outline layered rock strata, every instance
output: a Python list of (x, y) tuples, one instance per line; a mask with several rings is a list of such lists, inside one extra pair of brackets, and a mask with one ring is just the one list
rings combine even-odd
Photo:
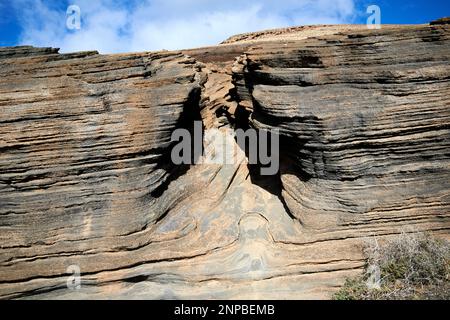
[[(404, 231), (429, 231), (440, 237), (450, 237), (450, 173), (450, 29), (449, 25), (387, 26), (379, 30), (366, 30), (364, 26), (340, 27), (296, 28), (235, 37), (216, 47), (169, 52), (104, 55), (93, 52), (59, 54), (57, 49), (24, 47), (0, 48), (0, 298), (139, 298), (146, 299), (269, 298), (328, 298), (347, 277), (361, 272), (364, 263), (361, 247), (368, 237), (389, 237)], [(279, 175), (261, 176), (243, 155), (247, 151), (235, 146), (240, 160), (231, 164), (174, 165), (171, 161), (171, 134), (178, 128), (192, 129), (194, 121), (202, 121), (204, 129), (228, 132), (239, 128), (278, 129), (281, 138)], [(68, 287), (70, 266), (78, 266), (81, 273), (81, 288)]]

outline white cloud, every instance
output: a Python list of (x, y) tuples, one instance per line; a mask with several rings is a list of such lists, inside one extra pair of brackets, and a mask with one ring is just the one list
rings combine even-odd
[(216, 44), (235, 34), (266, 29), (296, 25), (335, 23), (347, 23), (352, 21), (355, 13), (354, 0), (245, 0), (149, 0), (145, 1), (81, 0), (70, 2), (80, 7), (82, 18), (81, 30), (71, 31), (66, 28), (66, 11), (60, 7), (56, 8), (41, 0), (15, 0), (16, 6), (21, 12), (23, 32), (20, 44), (60, 47), (62, 52), (86, 50), (97, 50), (104, 53), (190, 48)]

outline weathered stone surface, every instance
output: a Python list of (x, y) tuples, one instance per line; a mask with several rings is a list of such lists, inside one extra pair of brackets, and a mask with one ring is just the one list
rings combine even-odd
[(195, 62), (179, 53), (161, 53), (106, 56), (85, 54), (61, 55), (50, 52), (38, 55), (42, 50), (37, 49), (30, 57), (1, 60), (0, 101), (2, 111), (1, 124), (0, 165), (1, 241), (2, 281), (11, 282), (65, 274), (67, 257), (86, 256), (85, 262), (79, 261), (81, 269), (93, 271), (118, 267), (122, 264), (139, 263), (142, 259), (137, 255), (131, 256), (118, 264), (106, 256), (112, 253), (138, 248), (153, 240), (148, 237), (149, 227), (190, 191), (181, 191), (171, 194), (161, 194), (170, 179), (172, 171), (181, 169), (169, 165), (169, 149), (171, 134), (174, 129), (185, 124), (191, 118), (200, 93), (196, 79)]
[(450, 44), (448, 27), (412, 27), (405, 29), (387, 29), (376, 32), (366, 30), (355, 34), (343, 34), (323, 39), (308, 39), (301, 42), (286, 42), (282, 51), (276, 42), (247, 51), (247, 77), (251, 83), (254, 102), (253, 124), (258, 128), (275, 127), (280, 129), (288, 150), (282, 154), (286, 156), (281, 175), (283, 186), (283, 197), (291, 211), (305, 227), (320, 229), (347, 229), (350, 225), (354, 226), (352, 233), (381, 221), (385, 227), (401, 223), (434, 225), (439, 228), (450, 206), (449, 188), (450, 112), (449, 62)]
[[(140, 299), (173, 298), (327, 298), (350, 275), (359, 273), (364, 264), (360, 245), (367, 236), (389, 236), (406, 230), (429, 230), (440, 236), (449, 237), (450, 126), (449, 95), (450, 27), (445, 25), (428, 26), (422, 25), (365, 30), (362, 26), (337, 27), (299, 28), (238, 37), (216, 47), (170, 52), (106, 55), (89, 52), (59, 55), (54, 48), (0, 48), (0, 298), (136, 298)], [(191, 128), (193, 120), (202, 119), (205, 129), (232, 130), (237, 127), (274, 128), (281, 130), (281, 175), (261, 178), (244, 158), (233, 164), (174, 166), (170, 162), (171, 134), (177, 128)], [(80, 290), (67, 289), (67, 266), (79, 265), (82, 279)]]
[(446, 24), (450, 24), (450, 17), (445, 17), (438, 19), (430, 22), (430, 25), (437, 25)]

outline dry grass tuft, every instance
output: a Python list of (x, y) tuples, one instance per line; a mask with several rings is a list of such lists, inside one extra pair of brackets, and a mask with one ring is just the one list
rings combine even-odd
[(403, 233), (396, 237), (391, 239), (382, 245), (375, 239), (367, 243), (364, 251), (367, 258), (367, 263), (364, 275), (358, 278), (348, 279), (344, 285), (332, 298), (339, 300), (394, 300), (427, 299), (450, 299), (450, 242), (443, 240), (435, 239), (428, 235), (419, 233)]

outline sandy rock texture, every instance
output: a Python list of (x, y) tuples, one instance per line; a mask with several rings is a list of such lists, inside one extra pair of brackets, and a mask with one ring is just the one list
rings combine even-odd
[[(450, 238), (450, 26), (446, 24), (409, 26), (384, 26), (379, 30), (368, 30), (362, 26), (337, 26), (303, 27), (236, 36), (215, 47), (168, 52), (103, 55), (93, 52), (59, 54), (57, 49), (25, 47), (0, 48), (0, 278), (0, 298), (33, 299), (286, 299), (326, 299), (350, 276), (361, 272), (364, 262), (361, 247), (367, 238), (392, 236), (401, 232), (429, 231), (441, 237)], [(195, 120), (202, 121), (204, 129), (230, 133), (238, 128), (279, 129), (281, 169), (275, 176), (260, 176), (258, 165), (249, 165), (244, 151), (235, 145), (239, 160), (231, 164), (174, 165), (171, 161), (171, 133), (180, 127), (191, 131)], [(81, 288), (67, 287), (71, 266), (78, 266), (81, 273)], [(204, 138), (204, 148), (213, 142)]]

